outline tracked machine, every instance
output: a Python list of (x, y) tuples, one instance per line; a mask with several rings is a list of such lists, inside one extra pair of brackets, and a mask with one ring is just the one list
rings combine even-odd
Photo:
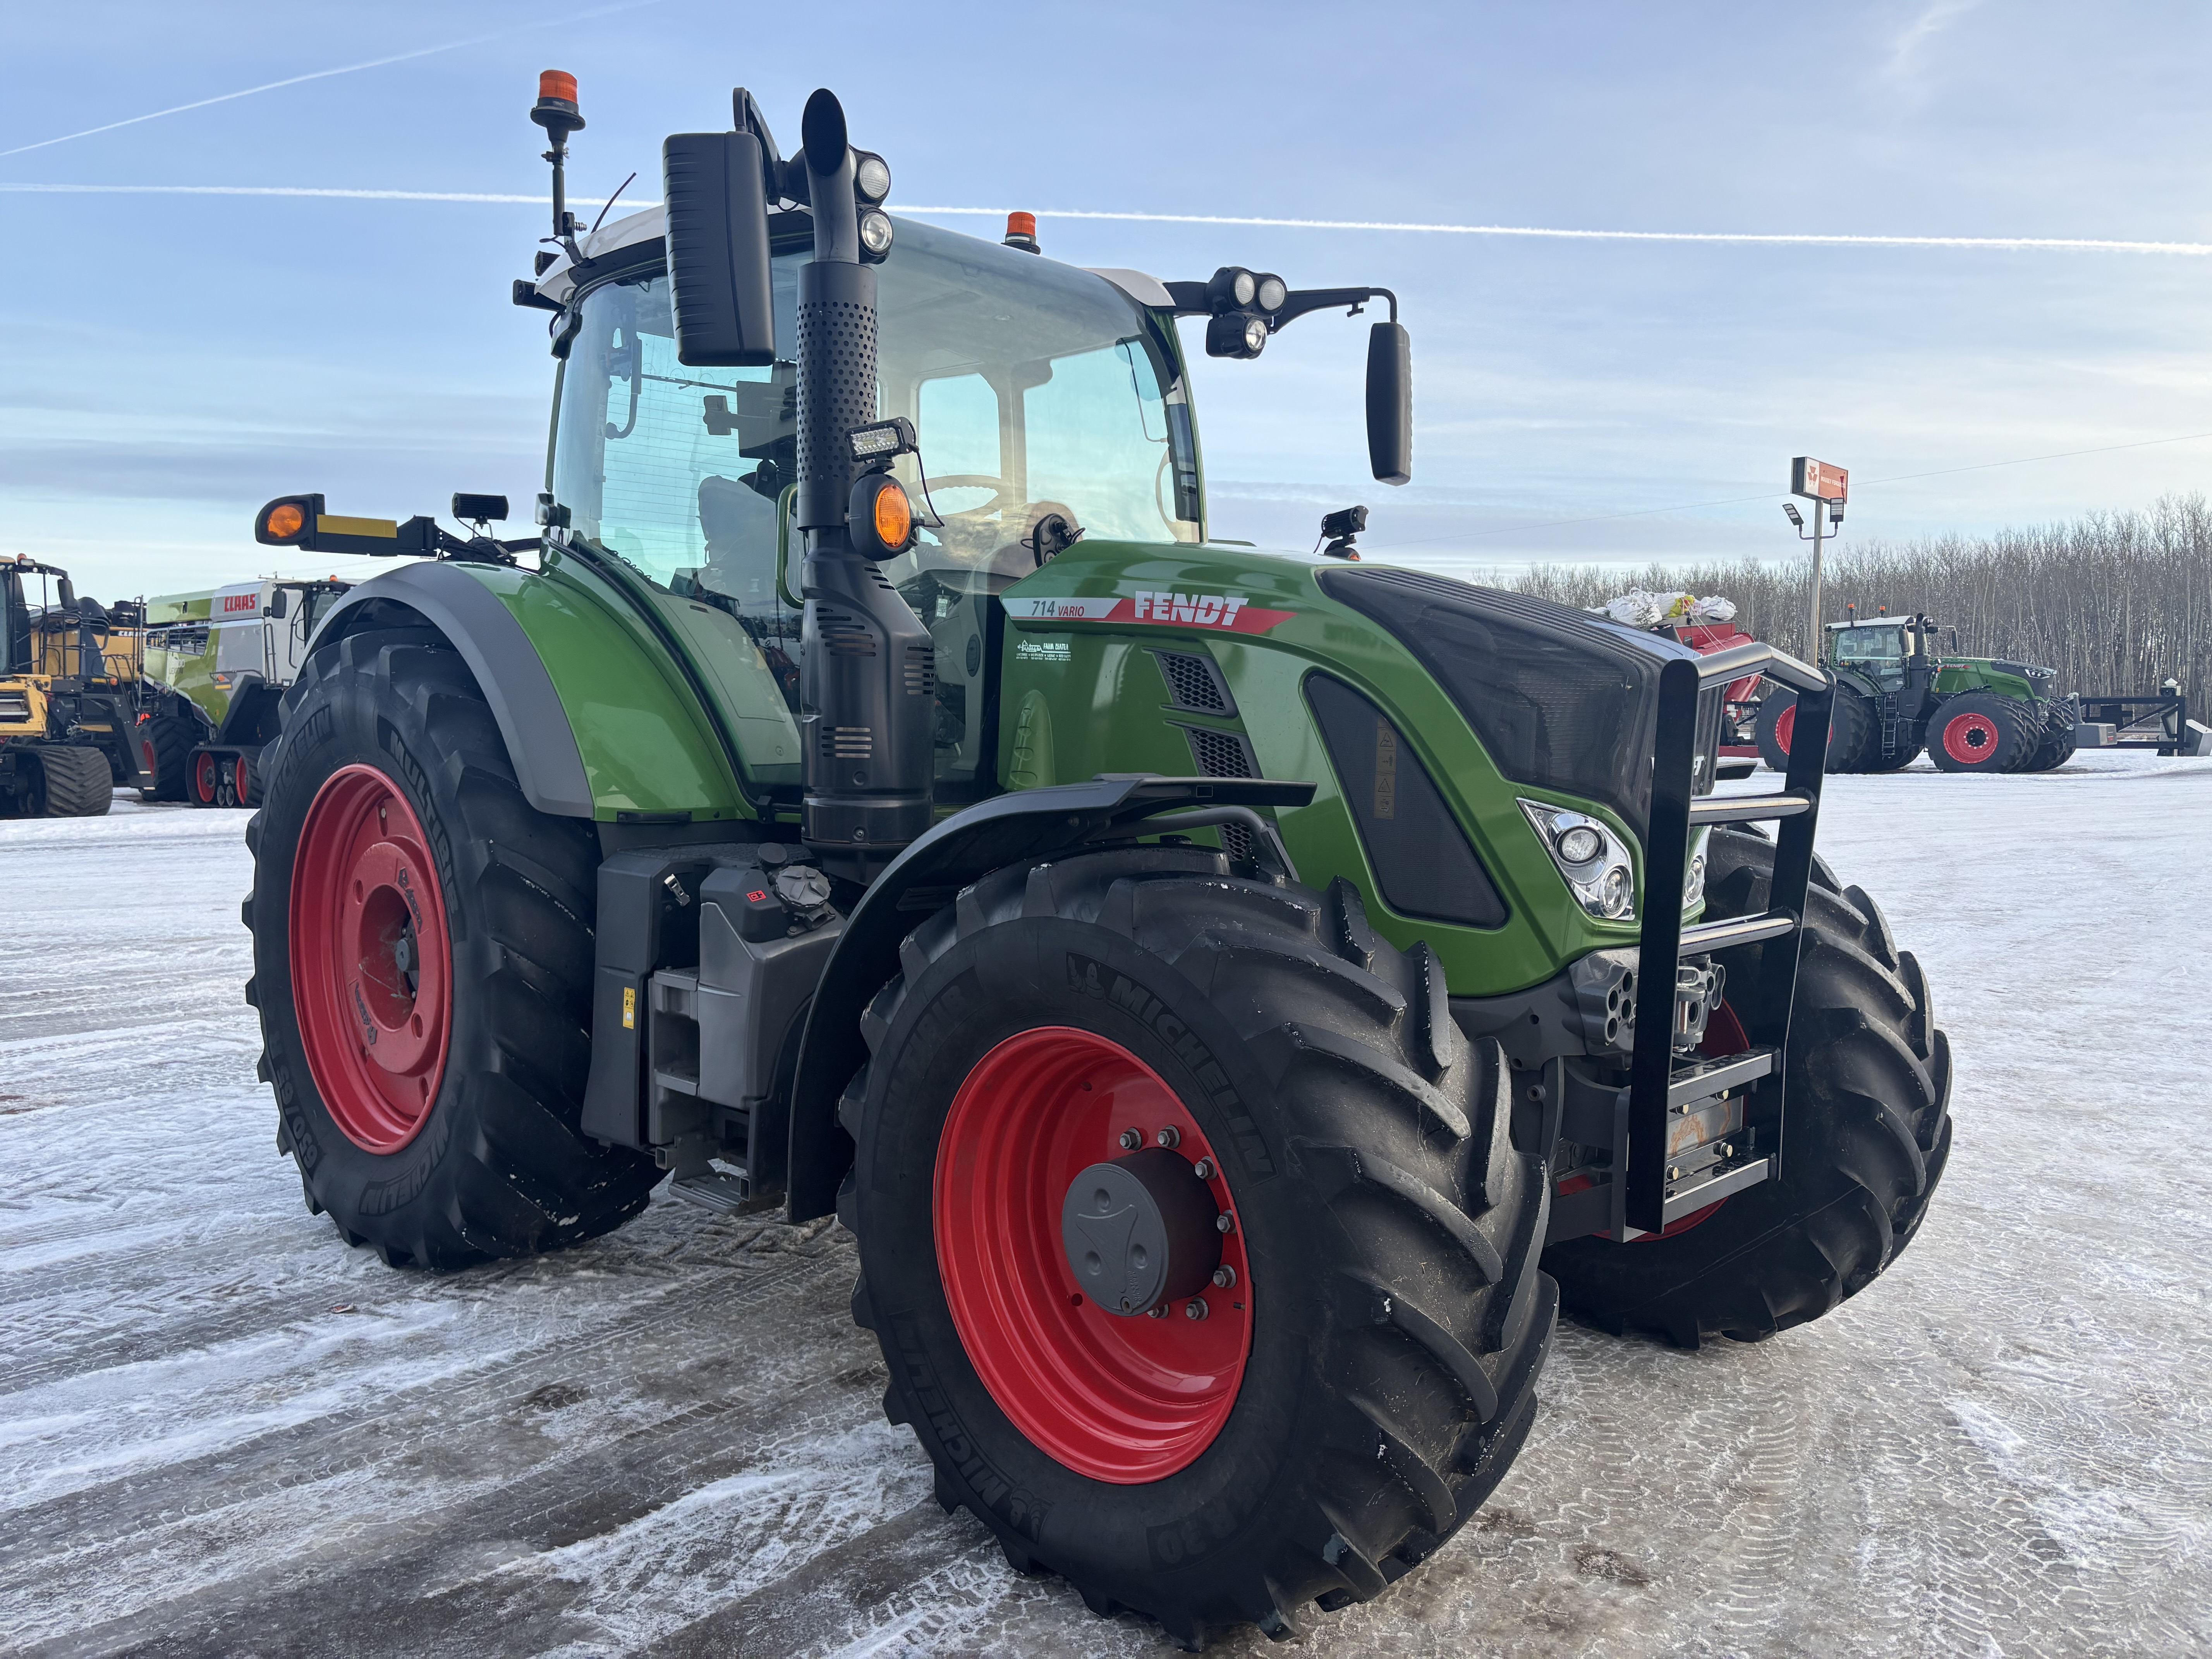
[(1375, 477), (1410, 475), (1410, 346), (1384, 289), (1305, 289), (1234, 266), (1186, 281), (1057, 264), (1018, 221), (1000, 246), (890, 216), (887, 162), (850, 144), (838, 100), (816, 92), (788, 159), (743, 90), (729, 130), (667, 139), (659, 207), (583, 238), (562, 196), (574, 82), (549, 73), (533, 116), (553, 137), (556, 243), (514, 297), (546, 313), (560, 374), (540, 535), (503, 543), (279, 497), (256, 522), (273, 545), (425, 556), (355, 586), (321, 619), (264, 763), (249, 924), (267, 1080), (310, 1207), (393, 1265), (440, 1269), (574, 1244), (636, 1216), (658, 1183), (705, 1206), (838, 1218), (859, 1239), (853, 1315), (882, 1345), (886, 1409), (935, 1463), (939, 1501), (973, 1511), (1018, 1570), (1065, 1574), (1097, 1612), (1139, 1611), (1192, 1646), (1241, 1621), (1286, 1637), (1312, 1614), (1380, 1595), (1468, 1521), (1524, 1444), (1559, 1306), (1612, 1330), (1757, 1340), (1826, 1312), (1880, 1274), (1918, 1227), (1948, 1150), (1949, 1054), (1917, 963), (1814, 854), (1822, 755), (1800, 744), (1781, 790), (1743, 799), (1711, 793), (1724, 688), (1760, 672), (1825, 715), (1831, 678), (1757, 643), (1711, 653), (1535, 600), (1336, 556), (1271, 555), (1212, 539), (1180, 321), (1217, 357), (1255, 358), (1298, 316), (1388, 304), (1370, 326), (1366, 411)]

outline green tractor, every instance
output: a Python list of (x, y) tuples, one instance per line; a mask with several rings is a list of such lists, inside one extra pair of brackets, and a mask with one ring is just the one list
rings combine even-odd
[[(887, 1411), (934, 1461), (939, 1502), (973, 1511), (1018, 1571), (1064, 1574), (1097, 1613), (1141, 1612), (1188, 1645), (1248, 1620), (1274, 1634), (1384, 1590), (1465, 1524), (1524, 1444), (1559, 1307), (1613, 1332), (1755, 1340), (1826, 1313), (1880, 1275), (1915, 1233), (1948, 1154), (1950, 1058), (1920, 969), (1868, 896), (1815, 856), (1822, 755), (1802, 744), (1778, 793), (1711, 793), (1725, 686), (1764, 672), (1825, 719), (1828, 678), (1756, 642), (1711, 654), (1529, 598), (1356, 561), (1348, 529), (1322, 554), (1268, 554), (1212, 538), (1179, 320), (1195, 319), (1212, 356), (1250, 359), (1301, 314), (1395, 300), (1370, 287), (1304, 290), (1239, 267), (1187, 282), (1054, 263), (1019, 222), (999, 245), (887, 215), (890, 171), (818, 91), (788, 160), (742, 89), (732, 130), (665, 141), (665, 204), (580, 239), (560, 184), (575, 84), (549, 73), (533, 115), (554, 137), (556, 240), (516, 302), (545, 309), (560, 372), (540, 533), (513, 539), (328, 514), (314, 495), (271, 501), (255, 530), (274, 545), (419, 556), (348, 591), (320, 620), (264, 764), (249, 925), (267, 1080), (310, 1207), (392, 1265), (443, 1269), (576, 1244), (636, 1216), (658, 1183), (706, 1207), (839, 1218), (859, 1239), (853, 1315), (882, 1345)], [(1366, 413), (1376, 478), (1409, 476), (1409, 345), (1396, 319), (1371, 324)]]
[[(1939, 769), (1960, 772), (2050, 771), (2073, 756), (2079, 714), (2075, 700), (2051, 696), (2052, 669), (2005, 660), (1938, 654), (1938, 625), (1926, 615), (1885, 615), (1827, 624), (1829, 664), (1838, 689), (1827, 750), (1827, 770), (1839, 772), (1889, 772), (1905, 767), (1925, 748)], [(1787, 771), (1796, 724), (1795, 694), (1785, 686), (1771, 690), (1761, 706), (1754, 731), (1762, 758), (1775, 771)]]

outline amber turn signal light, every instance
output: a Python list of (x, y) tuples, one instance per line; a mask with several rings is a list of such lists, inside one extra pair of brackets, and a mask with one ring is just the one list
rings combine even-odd
[(915, 543), (915, 526), (912, 505), (902, 484), (886, 471), (864, 474), (854, 485), (849, 507), (849, 533), (854, 549), (870, 560), (883, 560), (902, 553)]
[(325, 500), (319, 494), (304, 494), (273, 499), (260, 508), (253, 521), (254, 541), (264, 545), (313, 546)]

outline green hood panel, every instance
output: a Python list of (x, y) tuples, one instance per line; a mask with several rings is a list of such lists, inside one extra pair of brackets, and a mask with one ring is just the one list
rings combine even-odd
[[(1638, 925), (1600, 923), (1577, 907), (1516, 800), (1552, 800), (1604, 818), (1628, 842), (1635, 839), (1608, 807), (1504, 779), (1448, 695), (1401, 644), (1366, 617), (1323, 593), (1316, 561), (1224, 547), (1119, 544), (1085, 539), (1003, 594), (1008, 621), (1003, 661), (1000, 775), (1016, 788), (1080, 781), (1105, 771), (1194, 775), (1208, 731), (1244, 739), (1262, 776), (1317, 783), (1313, 803), (1275, 814), (1286, 845), (1307, 883), (1320, 888), (1341, 873), (1360, 887), (1372, 925), (1401, 949), (1425, 939), (1438, 954), (1453, 994), (1499, 994), (1541, 982), (1589, 951), (1636, 943)], [(1384, 902), (1304, 696), (1304, 682), (1321, 671), (1357, 689), (1389, 715), (1459, 819), (1510, 912), (1503, 927), (1483, 930), (1395, 915)], [(1209, 654), (1220, 669), (1237, 709), (1233, 717), (1177, 709), (1155, 652)]]

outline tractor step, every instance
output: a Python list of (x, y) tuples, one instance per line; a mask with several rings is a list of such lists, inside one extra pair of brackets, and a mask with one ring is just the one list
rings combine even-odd
[(745, 1176), (710, 1170), (704, 1173), (679, 1176), (671, 1180), (668, 1189), (672, 1196), (720, 1214), (735, 1214), (745, 1210), (752, 1202), (751, 1183)]

